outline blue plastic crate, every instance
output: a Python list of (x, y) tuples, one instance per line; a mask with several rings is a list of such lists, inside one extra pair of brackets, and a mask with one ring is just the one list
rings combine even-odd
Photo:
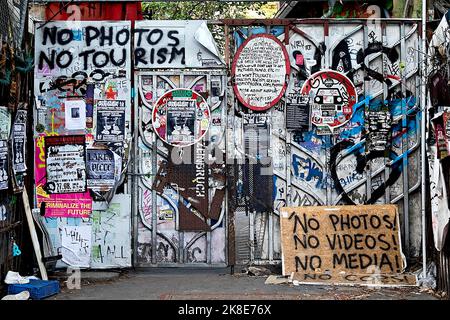
[(40, 300), (45, 298), (56, 294), (60, 292), (60, 286), (58, 280), (47, 280), (49, 281), (41, 280), (30, 280), (29, 284), (13, 284), (8, 286), (8, 294), (15, 294), (19, 293), (23, 291), (29, 291), (31, 299), (36, 300)]

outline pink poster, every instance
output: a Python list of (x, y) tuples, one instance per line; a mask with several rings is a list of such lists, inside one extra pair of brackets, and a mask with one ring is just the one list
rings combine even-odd
[(75, 218), (88, 217), (92, 211), (92, 201), (89, 192), (81, 193), (53, 194), (48, 194), (44, 189), (46, 182), (46, 175), (44, 135), (40, 135), (35, 142), (35, 172), (36, 190), (37, 204), (39, 208), (42, 202), (46, 203), (45, 217), (68, 217)]

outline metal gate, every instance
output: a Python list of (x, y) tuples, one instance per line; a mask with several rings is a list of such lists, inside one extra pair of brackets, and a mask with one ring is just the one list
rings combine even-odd
[[(134, 184), (134, 195), (135, 265), (140, 267), (151, 266), (226, 266), (226, 243), (225, 164), (209, 163), (205, 159), (195, 162), (199, 149), (207, 158), (209, 153), (201, 150), (214, 150), (211, 154), (217, 158), (223, 158), (225, 149), (226, 76), (225, 70), (191, 70), (183, 69), (175, 71), (136, 71), (135, 76), (135, 125)], [(151, 126), (151, 116), (154, 103), (165, 93), (176, 88), (191, 89), (203, 95), (209, 105), (211, 117), (210, 125), (207, 135), (200, 142), (188, 147), (171, 147), (160, 140)], [(195, 182), (195, 168), (205, 168), (207, 196), (196, 205), (197, 199), (190, 197), (188, 191)], [(180, 164), (182, 159), (194, 159), (194, 163)]]
[[(249, 115), (267, 116), (268, 129), (255, 138), (259, 143), (267, 139), (268, 147), (267, 155), (271, 160), (273, 172), (273, 207), (269, 210), (244, 210), (245, 206), (237, 206), (235, 213), (235, 246), (237, 263), (271, 263), (281, 260), (281, 251), (279, 239), (279, 209), (284, 206), (297, 206), (393, 203), (399, 206), (404, 252), (410, 258), (419, 256), (421, 247), (420, 156), (420, 78), (418, 73), (420, 62), (420, 33), (418, 20), (312, 20), (298, 21), (280, 21), (243, 26), (241, 21), (228, 21), (230, 62), (237, 50), (246, 39), (255, 34), (270, 34), (276, 36), (284, 45), (289, 55), (291, 69), (287, 89), (281, 101), (267, 111), (256, 113), (244, 106), (235, 97), (228, 127), (229, 141), (236, 141), (232, 151), (234, 157), (250, 159), (253, 155), (243, 152), (248, 137), (245, 128)], [(314, 125), (308, 130), (286, 130), (286, 103), (289, 96), (299, 91), (311, 74), (332, 69), (348, 77), (355, 87), (358, 99), (353, 107), (351, 119), (332, 135), (321, 135)], [(385, 130), (374, 134), (369, 126), (380, 125), (380, 119), (384, 119), (382, 126)], [(238, 173), (234, 178), (234, 183), (239, 184)]]

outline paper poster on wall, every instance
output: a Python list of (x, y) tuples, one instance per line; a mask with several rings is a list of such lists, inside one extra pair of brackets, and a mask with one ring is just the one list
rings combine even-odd
[(368, 134), (366, 140), (366, 148), (368, 152), (374, 151), (383, 152), (387, 155), (389, 154), (391, 137), (392, 133), (392, 122), (391, 113), (388, 106), (384, 108), (379, 110), (371, 110), (369, 107), (366, 111), (365, 115), (367, 130)]
[(71, 130), (81, 130), (86, 128), (86, 103), (82, 100), (67, 100), (64, 102), (65, 106), (65, 125), (66, 129)]
[(85, 155), (85, 136), (77, 135), (72, 136), (53, 136), (45, 137), (46, 160), (47, 176), (46, 191), (49, 193), (77, 193), (86, 191), (86, 178)]
[(114, 185), (115, 181), (115, 158), (114, 154), (111, 150), (107, 149), (87, 149), (87, 188), (100, 191), (107, 191), (111, 189)]
[(279, 102), (285, 91), (287, 86), (286, 78), (290, 71), (290, 67), (288, 55), (285, 47), (275, 36), (268, 34), (258, 34), (249, 37), (238, 49), (234, 58), (232, 66), (232, 75), (234, 79), (233, 89), (236, 96), (242, 104), (251, 109), (257, 111), (267, 110)]
[(208, 104), (200, 94), (192, 90), (186, 89), (174, 89), (167, 92), (157, 100), (153, 108), (152, 117), (152, 124), (155, 131), (160, 138), (165, 142), (174, 146), (188, 146), (198, 142), (205, 136), (210, 124), (210, 112)]
[(102, 268), (125, 267), (131, 267), (131, 195), (121, 194), (116, 194), (112, 200), (108, 208), (103, 211), (93, 211), (92, 216), (92, 241), (91, 268)]
[(67, 225), (62, 227), (61, 233), (61, 242), (62, 246), (61, 251), (62, 257), (62, 261), (66, 263), (71, 266), (82, 267), (89, 267), (91, 258), (91, 242), (92, 226), (88, 225), (72, 226)]
[(0, 140), (8, 140), (9, 138), (11, 127), (11, 115), (9, 111), (6, 107), (2, 106), (0, 106)]
[(0, 190), (4, 190), (8, 189), (9, 173), (8, 175), (9, 169), (8, 158), (8, 144), (7, 140), (0, 140)]
[(311, 122), (318, 128), (326, 128), (326, 130), (318, 130), (318, 134), (334, 133), (337, 128), (342, 126), (350, 120), (353, 112), (353, 106), (357, 101), (356, 89), (352, 82), (343, 74), (333, 70), (323, 70), (312, 75), (304, 83), (301, 92), (304, 95), (309, 96), (311, 108)]
[(27, 110), (18, 110), (13, 124), (12, 137), (12, 157), (14, 174), (26, 172), (27, 168), (26, 163), (26, 153), (25, 149), (26, 139), (26, 132)]
[(243, 118), (244, 149), (246, 154), (257, 157), (258, 159), (262, 157), (267, 157), (269, 149), (270, 143), (270, 126), (269, 128), (270, 115), (266, 114), (246, 114)]
[(35, 139), (35, 182), (37, 205), (40, 208), (44, 203), (45, 207), (45, 217), (52, 218), (61, 218), (65, 217), (70, 218), (74, 218), (89, 217), (92, 210), (92, 200), (88, 191), (81, 193), (55, 194), (50, 194), (45, 191), (47, 179), (46, 179), (45, 148), (45, 135), (41, 135)]
[(288, 95), (286, 99), (286, 129), (297, 130), (309, 130), (310, 126), (310, 110), (309, 99), (307, 96), (297, 95)]
[(125, 100), (98, 100), (96, 103), (96, 140), (100, 141), (111, 142), (123, 141), (125, 137)]

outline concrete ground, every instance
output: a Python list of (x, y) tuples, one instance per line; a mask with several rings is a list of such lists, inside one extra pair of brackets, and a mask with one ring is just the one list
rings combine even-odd
[(154, 268), (135, 271), (131, 270), (124, 273), (82, 273), (81, 289), (69, 290), (64, 282), (61, 282), (61, 293), (47, 299), (52, 300), (180, 300), (209, 300), (213, 299), (234, 300), (365, 300), (433, 300), (439, 299), (429, 291), (416, 287), (394, 288), (384, 288), (378, 289), (363, 287), (304, 285), (295, 286), (291, 284), (264, 284), (268, 276), (250, 276), (246, 274), (238, 274), (230, 275), (230, 268), (216, 269), (211, 269)]

